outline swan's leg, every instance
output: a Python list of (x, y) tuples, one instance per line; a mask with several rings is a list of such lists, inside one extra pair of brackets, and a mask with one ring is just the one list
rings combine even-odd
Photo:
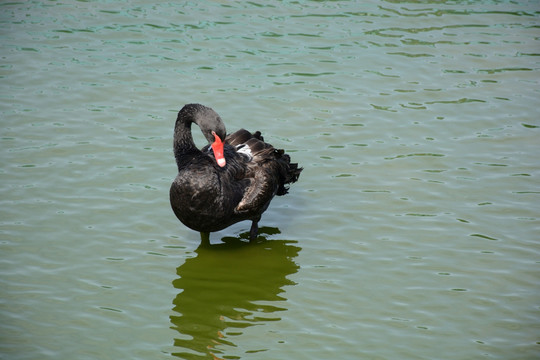
[(208, 232), (200, 232), (201, 240), (201, 245), (205, 246), (210, 245), (210, 233)]
[(252, 225), (250, 231), (250, 242), (254, 242), (257, 237), (258, 233), (258, 221), (260, 220), (260, 216), (259, 218), (255, 219), (252, 221)]

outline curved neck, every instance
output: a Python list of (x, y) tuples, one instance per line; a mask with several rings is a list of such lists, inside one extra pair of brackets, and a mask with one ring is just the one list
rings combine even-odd
[(180, 166), (180, 163), (183, 156), (191, 154), (201, 152), (196, 147), (193, 140), (192, 135), (191, 128), (192, 120), (184, 118), (179, 115), (176, 121), (175, 125), (174, 136), (174, 140), (173, 144), (174, 154), (178, 165)]

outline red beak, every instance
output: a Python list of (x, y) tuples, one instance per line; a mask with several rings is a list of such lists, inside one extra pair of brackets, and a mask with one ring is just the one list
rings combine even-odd
[(217, 134), (213, 131), (212, 130), (212, 135), (214, 135), (215, 140), (212, 144), (211, 146), (217, 163), (220, 167), (224, 167), (226, 165), (226, 161), (224, 157), (224, 145), (222, 141)]

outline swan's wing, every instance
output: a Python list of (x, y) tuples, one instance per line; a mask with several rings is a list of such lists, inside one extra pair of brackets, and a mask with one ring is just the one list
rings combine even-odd
[(240, 129), (240, 130), (226, 136), (225, 141), (231, 145), (236, 147), (237, 146), (244, 144), (250, 139), (254, 136), (248, 131), (244, 129)]
[(251, 160), (250, 169), (248, 173), (250, 182), (246, 189), (242, 198), (235, 210), (236, 212), (243, 213), (254, 211), (261, 212), (265, 210), (273, 197), (276, 193), (279, 186), (279, 173), (275, 171), (271, 163), (263, 164), (258, 164)]
[(235, 146), (237, 153), (242, 154), (246, 162), (246, 171), (243, 178), (250, 181), (245, 190), (241, 200), (234, 210), (239, 213), (248, 213), (252, 211), (260, 214), (267, 208), (272, 198), (276, 195), (283, 195), (287, 193), (287, 188), (285, 184), (291, 183), (296, 181), (302, 169), (296, 164), (292, 164), (288, 155), (282, 150), (275, 149), (272, 145), (265, 143), (263, 138), (258, 131), (252, 134), (243, 128), (234, 133), (227, 136), (226, 141), (231, 145)]

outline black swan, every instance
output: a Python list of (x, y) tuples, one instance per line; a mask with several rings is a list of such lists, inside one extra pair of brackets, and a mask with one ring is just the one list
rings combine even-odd
[[(258, 233), (258, 222), (275, 195), (285, 195), (288, 191), (286, 185), (297, 181), (302, 169), (295, 163), (291, 163), (289, 155), (265, 142), (260, 132), (250, 133), (244, 128), (226, 136), (225, 126), (219, 115), (211, 108), (198, 104), (187, 104), (179, 111), (174, 130), (174, 154), (179, 171), (170, 188), (170, 203), (177, 218), (186, 226), (201, 233), (202, 243), (209, 243), (209, 233), (221, 230), (239, 221), (251, 220), (250, 241), (254, 241)], [(191, 123), (197, 124), (209, 143), (200, 150), (196, 148), (192, 136)]]

